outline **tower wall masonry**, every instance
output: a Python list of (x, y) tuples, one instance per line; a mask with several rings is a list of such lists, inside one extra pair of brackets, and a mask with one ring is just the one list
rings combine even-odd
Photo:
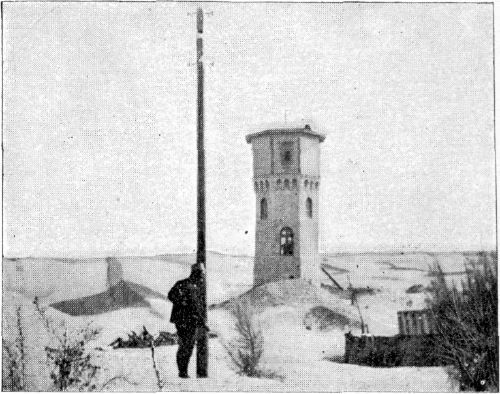
[(256, 195), (256, 218), (254, 284), (258, 285), (276, 280), (302, 278), (316, 283), (319, 278), (320, 260), (318, 252), (319, 224), (319, 195), (320, 179), (319, 174), (320, 154), (319, 143), (325, 138), (307, 128), (301, 129), (286, 129), (270, 130), (248, 136), (247, 141), (252, 143), (254, 159), (254, 187)]

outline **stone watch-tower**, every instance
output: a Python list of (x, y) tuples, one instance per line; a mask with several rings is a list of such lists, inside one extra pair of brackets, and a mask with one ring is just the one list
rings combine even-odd
[(318, 250), (318, 216), (320, 177), (320, 144), (326, 137), (311, 130), (308, 124), (304, 128), (280, 129), (272, 129), (248, 135), (246, 139), (248, 143), (252, 143), (254, 162), (254, 186), (256, 194), (256, 233), (254, 275), (254, 284), (258, 285), (276, 280), (302, 278), (314, 283), (319, 281), (320, 262)]

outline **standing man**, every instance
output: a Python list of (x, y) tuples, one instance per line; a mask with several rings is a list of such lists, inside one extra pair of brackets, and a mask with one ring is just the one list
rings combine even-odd
[(206, 322), (203, 316), (203, 308), (201, 296), (201, 287), (205, 278), (205, 273), (202, 264), (195, 264), (191, 266), (191, 273), (189, 277), (179, 281), (173, 286), (168, 295), (168, 299), (173, 303), (173, 307), (170, 322), (175, 324), (177, 331), (179, 345), (176, 358), (180, 378), (189, 378), (188, 373), (188, 366), (196, 341), (199, 330), (208, 329)]

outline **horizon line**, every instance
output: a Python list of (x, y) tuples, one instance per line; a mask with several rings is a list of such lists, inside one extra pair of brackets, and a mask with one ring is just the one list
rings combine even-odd
[[(441, 250), (423, 249), (419, 250), (403, 249), (379, 250), (351, 250), (334, 252), (330, 251), (319, 252), (319, 256), (346, 255), (382, 254), (402, 254), (438, 254), (461, 253), (499, 252), (496, 246), (495, 248), (469, 249), (457, 249)], [(154, 254), (117, 254), (95, 255), (65, 256), (34, 256), (30, 255), (26, 256), (2, 256), (3, 259), (11, 260), (30, 259), (92, 259), (109, 258), (113, 257), (118, 258), (126, 258), (133, 257), (152, 258), (171, 255), (175, 256), (186, 255), (196, 255), (196, 251), (184, 252), (166, 252)], [(226, 252), (222, 252), (218, 250), (207, 250), (207, 254), (217, 254), (226, 256), (254, 258), (254, 255), (244, 254), (239, 254)]]

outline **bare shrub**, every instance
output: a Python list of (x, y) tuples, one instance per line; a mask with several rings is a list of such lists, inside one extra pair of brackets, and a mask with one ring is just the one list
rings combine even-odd
[[(141, 336), (128, 336), (134, 339), (136, 343), (144, 344), (150, 348), (151, 352), (152, 367), (155, 373), (156, 381), (157, 386), (159, 391), (161, 391), (165, 385), (165, 380), (161, 379), (160, 372), (157, 365), (155, 357), (155, 347), (156, 349), (155, 342), (160, 338), (161, 334), (155, 339), (154, 336), (149, 333), (145, 326), (143, 326), (143, 331)], [(131, 332), (134, 334), (136, 332)]]
[(461, 284), (461, 291), (454, 282), (450, 285), (446, 282), (444, 273), (438, 263), (434, 268), (435, 278), (432, 283), (430, 293), (432, 298), (429, 305), (432, 312), (438, 337), (435, 348), (442, 360), (454, 366), (450, 373), (459, 381), (461, 390), (474, 391), (498, 391), (498, 376), (499, 372), (498, 357), (498, 333), (497, 278), (497, 254), (481, 252), (477, 263), (470, 262), (466, 270), (466, 278)]
[(88, 391), (96, 390), (96, 376), (100, 367), (92, 363), (92, 354), (86, 349), (89, 342), (96, 338), (100, 331), (88, 325), (69, 332), (64, 321), (60, 322), (59, 327), (47, 316), (44, 309), (40, 307), (37, 299), (35, 298), (34, 304), (37, 311), (42, 319), (47, 330), (51, 337), (51, 345), (45, 347), (48, 362), (52, 369), (50, 377), (56, 390), (63, 391), (69, 390)]
[(260, 363), (263, 352), (263, 348), (264, 342), (262, 332), (253, 319), (253, 313), (249, 303), (235, 303), (232, 311), (236, 319), (235, 328), (237, 333), (237, 337), (231, 341), (223, 344), (235, 368), (239, 374), (251, 377), (282, 378), (277, 373), (262, 369)]
[(2, 355), (2, 391), (28, 391), (26, 372), (26, 340), (23, 328), (21, 316), (21, 306), (16, 307), (16, 335), (14, 341), (11, 342), (2, 337), (2, 346), (3, 350)]
[(162, 392), (164, 385), (165, 387), (165, 383), (161, 378), (160, 373), (155, 360), (155, 349), (154, 340), (151, 340), (151, 346), (150, 344), (151, 352), (152, 364), (155, 374), (157, 386), (160, 392), (161, 390)]

